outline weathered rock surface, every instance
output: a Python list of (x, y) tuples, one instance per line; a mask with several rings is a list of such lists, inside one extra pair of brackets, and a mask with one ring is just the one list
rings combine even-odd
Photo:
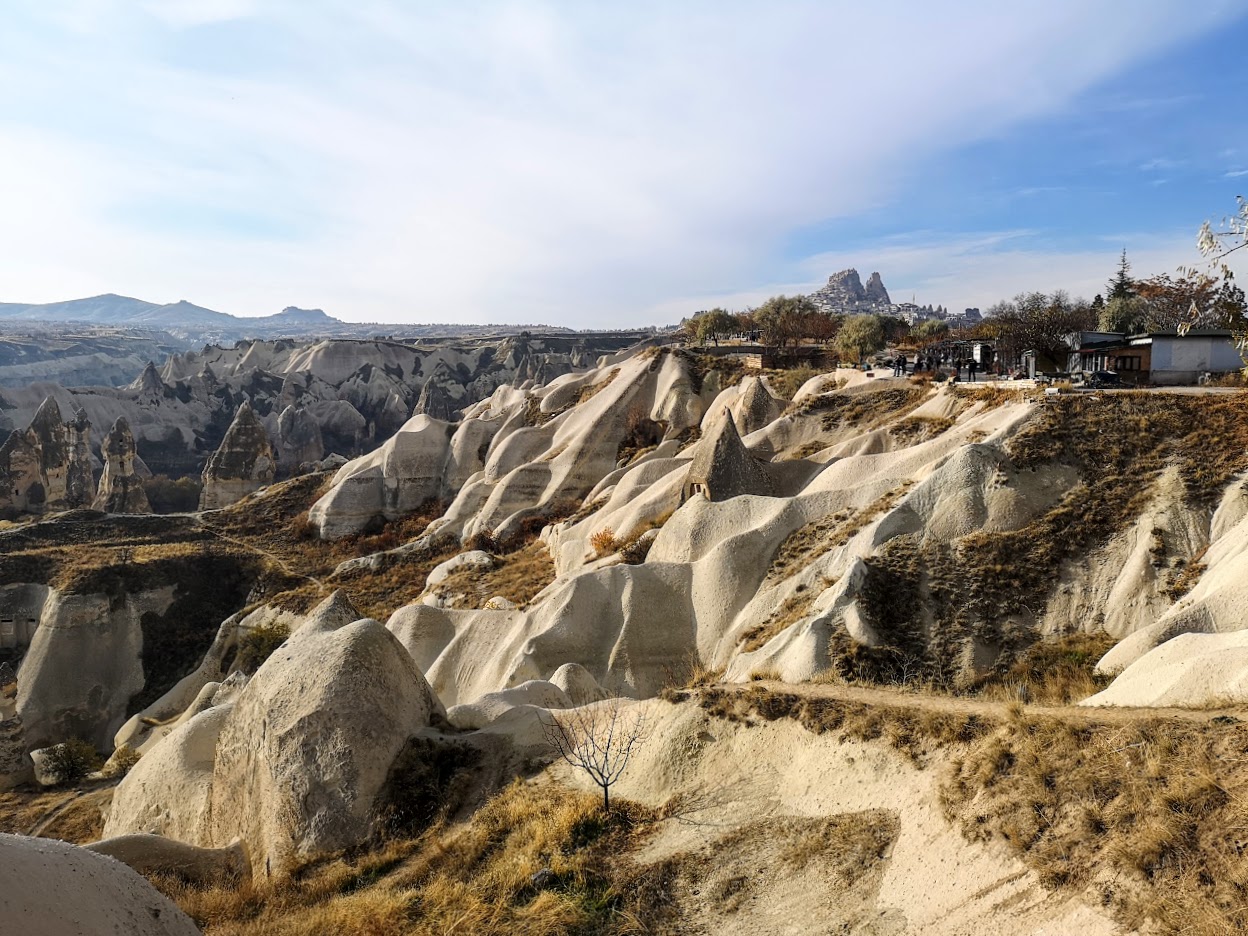
[(125, 864), (99, 853), (58, 841), (0, 834), (0, 917), (6, 931), (32, 936), (197, 936), (199, 930), (181, 910)]
[(39, 513), (85, 506), (91, 502), (93, 493), (90, 441), (90, 423), (83, 410), (79, 410), (71, 422), (64, 422), (55, 399), (46, 396), (25, 431), (12, 431), (0, 449), (0, 511), (20, 513)]
[(128, 423), (123, 416), (118, 418), (100, 446), (104, 466), (93, 505), (94, 509), (112, 513), (150, 513), (150, 506), (140, 478), (136, 471), (137, 450), (134, 438)]
[(220, 446), (208, 461), (202, 476), (203, 486), (199, 505), (201, 510), (217, 509), (228, 506), (273, 481), (275, 470), (275, 463), (267, 432), (262, 423), (248, 402), (243, 401)]
[(255, 674), (226, 718), (216, 748), (212, 785), (210, 844), (224, 845), (239, 837), (245, 842), (258, 876), (281, 874), (290, 861), (340, 849), (362, 842), (372, 830), (372, 808), (395, 757), (411, 735), (425, 727), (441, 708), (415, 664), (393, 635), (375, 621), (361, 620), (337, 628), (305, 627), (292, 636)]
[(200, 885), (223, 885), (237, 882), (249, 876), (250, 868), (247, 854), (241, 843), (218, 849), (206, 849), (156, 835), (134, 834), (105, 839), (83, 846), (88, 850), (113, 858), (142, 874), (160, 874), (169, 875)]
[(286, 474), (290, 474), (302, 464), (308, 462), (319, 462), (325, 455), (324, 444), (319, 424), (314, 416), (305, 408), (292, 404), (283, 409), (277, 421), (278, 433), (278, 464)]
[(141, 618), (148, 613), (163, 614), (173, 600), (173, 587), (126, 595), (117, 601), (104, 594), (65, 594), (52, 590), (42, 605), (39, 622), (19, 672), (17, 702), (27, 749), (35, 749), (76, 737), (86, 739), (102, 750), (109, 750), (112, 738), (124, 721), (128, 702), (144, 685)]

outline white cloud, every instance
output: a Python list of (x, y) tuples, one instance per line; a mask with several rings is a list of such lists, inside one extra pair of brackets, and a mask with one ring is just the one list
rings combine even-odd
[[(120, 2), (97, 1), (115, 12), (83, 36), (61, 31), (0, 46), (0, 79), (20, 82), (21, 96), (0, 94), (0, 178), (22, 180), (0, 231), (0, 276), (9, 299), (30, 301), (111, 289), (161, 300), (183, 297), (230, 311), (260, 314), (289, 303), (317, 305), (343, 317), (378, 320), (549, 321), (593, 326), (651, 320), (678, 298), (796, 277), (780, 248), (793, 230), (876, 207), (938, 150), (990, 137), (1023, 120), (1055, 112), (1092, 84), (1158, 49), (1210, 27), (1222, 14), (1168, 0), (1136, 4), (1129, 19), (1109, 6), (1066, 0), (1019, 9), (987, 0), (966, 1), (956, 13), (915, 1), (904, 10), (799, 2), (766, 5), (490, 3), (435, 5), (359, 0), (353, 4), (175, 0), (146, 4), (160, 19), (141, 23)], [(206, 22), (241, 31), (266, 51), (242, 61), (233, 42), (194, 28)]]

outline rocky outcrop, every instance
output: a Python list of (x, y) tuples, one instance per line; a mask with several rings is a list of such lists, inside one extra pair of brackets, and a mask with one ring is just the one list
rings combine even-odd
[(701, 440), (685, 481), (683, 496), (685, 500), (699, 495), (713, 501), (721, 501), (748, 494), (767, 495), (773, 493), (773, 485), (767, 467), (753, 456), (742, 442), (733, 419), (721, 416), (708, 436)]
[(111, 739), (125, 721), (130, 700), (145, 684), (141, 655), (143, 646), (142, 619), (145, 614), (163, 614), (173, 599), (172, 587), (113, 598), (105, 594), (65, 594), (52, 590), (42, 605), (40, 620), (19, 671), (17, 706), (28, 751), (76, 737), (87, 739), (102, 751), (111, 748)]
[(292, 404), (283, 409), (277, 420), (278, 453), (278, 466), (285, 475), (293, 474), (303, 463), (320, 462), (325, 456), (324, 443), (318, 421), (306, 408)]
[(123, 416), (118, 418), (100, 446), (104, 465), (93, 505), (94, 509), (112, 513), (137, 514), (150, 513), (150, 506), (141, 479), (136, 472), (137, 451), (134, 438), (127, 420)]
[(199, 929), (182, 911), (131, 868), (106, 855), (55, 840), (0, 834), (0, 879), (5, 883), (0, 898), (0, 920), (5, 921), (5, 931), (20, 932), (28, 936), (118, 936), (198, 936)]
[(228, 506), (274, 480), (275, 464), (267, 433), (262, 423), (248, 402), (244, 401), (238, 410), (219, 448), (210, 458), (202, 475), (203, 487), (199, 506), (201, 510), (217, 509)]
[(172, 876), (197, 885), (215, 885), (234, 884), (250, 875), (250, 868), (246, 852), (241, 843), (218, 849), (202, 848), (155, 835), (135, 834), (106, 839), (84, 846), (89, 850), (115, 859), (144, 875), (158, 874)]
[(873, 273), (864, 288), (857, 270), (851, 268), (831, 275), (825, 286), (812, 293), (808, 297), (820, 311), (831, 314), (879, 313), (888, 312), (891, 301), (879, 273)]
[(412, 415), (426, 415), (432, 418), (448, 422), (452, 421), (458, 413), (458, 408), (455, 401), (447, 390), (444, 383), (429, 379), (423, 386)]
[(212, 843), (219, 846), (240, 838), (246, 843), (257, 876), (283, 874), (290, 862), (353, 846), (365, 840), (373, 829), (375, 799), (382, 789), (394, 759), (412, 734), (428, 725), (441, 708), (417, 667), (397, 639), (377, 621), (361, 620), (329, 631), (310, 622), (294, 634), (254, 675), (225, 720), (216, 746), (210, 814)]
[(0, 511), (39, 513), (84, 506), (90, 503), (93, 495), (90, 443), (90, 423), (84, 411), (79, 410), (71, 422), (64, 422), (55, 398), (46, 397), (24, 432), (13, 432), (0, 448)]

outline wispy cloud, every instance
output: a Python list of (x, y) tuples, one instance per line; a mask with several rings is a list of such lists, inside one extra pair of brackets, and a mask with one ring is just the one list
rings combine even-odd
[(1245, 176), (1248, 176), (1248, 169), (1239, 169), (1235, 170), (1230, 170), (1224, 173), (1224, 178), (1237, 178)]
[(359, 0), (350, 4), (264, 0), (75, 0), (65, 5), (19, 0), (0, 37), (0, 178), (15, 180), (0, 231), (0, 298), (32, 301), (113, 289), (163, 300), (184, 296), (229, 311), (260, 314), (296, 302), (357, 319), (554, 321), (596, 325), (658, 320), (677, 298), (790, 279), (782, 247), (792, 231), (832, 218), (849, 218), (894, 196), (899, 183), (944, 152), (1062, 110), (1088, 88), (1130, 64), (1223, 21), (1224, 13), (1168, 0), (1141, 1), (1126, 20), (1115, 9), (1069, 0), (1020, 7), (970, 0), (955, 13), (914, 1), (905, 9), (792, 2), (763, 5), (638, 3), (626, 6), (507, 2), (442, 5)]

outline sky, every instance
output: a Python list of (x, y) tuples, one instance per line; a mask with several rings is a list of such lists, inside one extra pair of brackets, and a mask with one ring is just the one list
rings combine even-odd
[(0, 14), (0, 301), (45, 302), (112, 292), (164, 303), (181, 299), (239, 315), (270, 314), (292, 304), (355, 321), (541, 323), (590, 328), (663, 324), (716, 304), (740, 309), (778, 293), (809, 292), (843, 267), (880, 272), (894, 299), (981, 309), (1021, 291), (1063, 289), (1090, 299), (1112, 275), (1122, 248), (1141, 277), (1197, 263), (1196, 229), (1233, 212), (1235, 195), (1247, 189), (1248, 5), (1239, 0), (1050, 0), (679, 2), (332, 0), (8, 0)]

